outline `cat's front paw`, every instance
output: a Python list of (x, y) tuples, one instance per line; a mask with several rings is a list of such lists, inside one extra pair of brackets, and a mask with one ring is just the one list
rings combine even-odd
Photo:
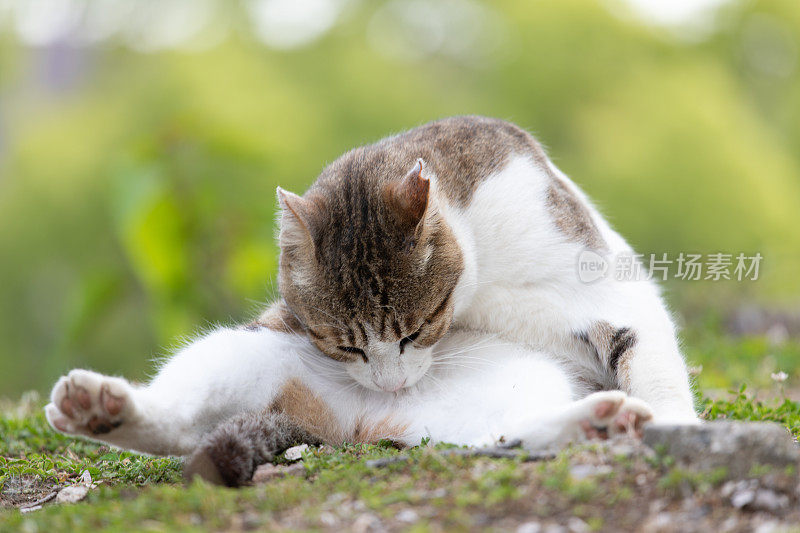
[(631, 397), (620, 391), (604, 391), (589, 395), (582, 402), (585, 408), (585, 415), (580, 419), (579, 424), (584, 437), (588, 439), (607, 439), (613, 436), (625, 434), (638, 438), (642, 438), (643, 426), (653, 420), (653, 411), (644, 401)]
[(45, 407), (46, 417), (53, 428), (63, 433), (93, 436), (107, 433), (120, 426), (133, 413), (132, 386), (122, 378), (111, 377), (87, 370), (75, 369), (59, 379), (51, 393), (51, 403)]

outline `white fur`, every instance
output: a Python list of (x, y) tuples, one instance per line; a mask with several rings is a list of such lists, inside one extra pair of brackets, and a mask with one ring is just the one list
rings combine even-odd
[[(342, 364), (329, 359), (312, 349), (308, 341), (298, 336), (269, 330), (249, 331), (223, 328), (207, 335), (172, 357), (149, 385), (137, 387), (120, 378), (110, 377), (84, 370), (74, 370), (57, 382), (46, 410), (47, 418), (56, 429), (148, 453), (182, 455), (191, 453), (210, 430), (225, 419), (242, 412), (261, 410), (272, 402), (289, 379), (299, 380), (326, 402), (342, 429), (349, 432), (359, 423), (379, 423), (386, 419), (408, 427), (399, 439), (407, 445), (418, 445), (423, 438), (466, 445), (487, 445), (500, 439), (521, 441), (531, 448), (544, 448), (586, 438), (581, 423), (613, 430), (612, 418), (630, 412), (644, 420), (650, 417), (649, 408), (617, 391), (598, 393), (575, 402), (573, 384), (560, 366), (542, 354), (471, 333), (451, 332), (437, 346), (433, 367), (416, 385), (392, 395), (368, 390), (353, 384)], [(73, 403), (71, 416), (62, 410), (64, 398), (79, 387), (87, 392), (92, 404), (83, 410)], [(93, 416), (104, 417), (119, 426), (103, 435), (93, 435), (87, 425)], [(117, 416), (106, 414), (101, 400), (107, 390), (125, 404)], [(615, 403), (615, 407), (606, 418), (596, 416), (596, 407), (602, 403)]]
[[(467, 304), (456, 309), (456, 323), (473, 329), (500, 334), (511, 340), (557, 356), (571, 372), (611, 388), (616, 388), (614, 379), (585, 342), (579, 341), (576, 336), (601, 320), (617, 327), (630, 327), (638, 340), (628, 364), (630, 383), (627, 392), (648, 402), (654, 409), (657, 421), (691, 423), (697, 422), (685, 365), (676, 341), (675, 328), (655, 284), (650, 281), (617, 281), (613, 275), (592, 284), (582, 283), (578, 277), (577, 257), (586, 247), (558, 231), (546, 206), (546, 189), (552, 177), (526, 157), (515, 157), (503, 170), (481, 184), (467, 208), (443, 210), (467, 257), (467, 271), (460, 282), (462, 293), (472, 293)], [(575, 185), (551, 164), (551, 168), (575, 194), (582, 198), (612, 255), (621, 252), (633, 253), (631, 248), (602, 218)]]

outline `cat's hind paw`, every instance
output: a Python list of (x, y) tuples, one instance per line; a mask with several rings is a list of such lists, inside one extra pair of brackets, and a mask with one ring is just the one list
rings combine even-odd
[(653, 411), (644, 401), (628, 396), (622, 391), (604, 391), (589, 395), (582, 402), (585, 410), (578, 423), (585, 439), (607, 439), (616, 435), (627, 435), (641, 439), (644, 425), (653, 419)]
[(124, 379), (107, 376), (87, 370), (75, 369), (59, 379), (51, 393), (51, 402), (45, 408), (46, 417), (53, 428), (63, 433), (91, 436), (108, 433), (123, 424), (134, 410), (131, 385)]

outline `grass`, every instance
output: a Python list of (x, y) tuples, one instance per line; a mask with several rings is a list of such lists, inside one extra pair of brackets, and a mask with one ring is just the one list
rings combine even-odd
[[(184, 487), (179, 460), (144, 456), (66, 437), (52, 431), (45, 421), (38, 398), (34, 395), (0, 406), (0, 497), (6, 507), (34, 500), (56, 487), (76, 483), (87, 470), (97, 484), (85, 501), (74, 505), (47, 505), (39, 511), (24, 514), (13, 508), (0, 509), (0, 531), (193, 530), (292, 529), (347, 529), (357, 520), (379, 520), (394, 527), (423, 531), (431, 529), (469, 530), (485, 526), (510, 529), (529, 519), (562, 523), (577, 518), (589, 530), (632, 527), (642, 518), (636, 509), (646, 508), (655, 498), (670, 501), (691, 491), (713, 503), (714, 492), (725, 476), (719, 472), (699, 473), (679, 469), (667, 460), (651, 461), (587, 447), (574, 447), (561, 452), (554, 460), (538, 463), (524, 463), (519, 459), (493, 459), (444, 455), (439, 447), (421, 446), (405, 452), (412, 459), (375, 469), (366, 461), (402, 453), (388, 445), (346, 445), (340, 448), (310, 448), (305, 454), (302, 473), (278, 478), (263, 485), (235, 490), (213, 487), (198, 481)], [(760, 400), (743, 385), (722, 396), (705, 397), (699, 402), (705, 419), (769, 420), (784, 424), (796, 439), (800, 436), (800, 404), (779, 393)], [(578, 478), (571, 473), (575, 461), (611, 465), (598, 475)], [(751, 347), (758, 343), (745, 341), (741, 352), (748, 365), (757, 365)]]
[(790, 432), (796, 440), (800, 439), (800, 403), (785, 397), (774, 398), (767, 400), (758, 400), (748, 393), (746, 385), (742, 385), (737, 392), (731, 391), (729, 398), (712, 400), (706, 397), (702, 403), (704, 418), (711, 420), (718, 419), (728, 419), (754, 421), (768, 421), (777, 422), (787, 427)]

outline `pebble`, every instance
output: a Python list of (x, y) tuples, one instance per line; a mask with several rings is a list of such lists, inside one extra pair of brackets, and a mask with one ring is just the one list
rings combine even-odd
[(571, 517), (567, 522), (567, 527), (571, 533), (584, 533), (589, 532), (590, 528), (586, 522), (581, 519), (577, 517)]
[(75, 503), (82, 500), (87, 496), (89, 489), (88, 485), (73, 485), (65, 487), (59, 491), (56, 497), (56, 503)]
[(296, 461), (302, 459), (302, 453), (309, 448), (308, 444), (303, 444), (298, 446), (292, 447), (286, 450), (284, 453), (285, 458), (289, 461)]
[(373, 533), (382, 532), (386, 530), (378, 517), (373, 514), (366, 513), (359, 515), (353, 523), (351, 529), (355, 533)]
[(593, 476), (598, 476), (607, 475), (613, 472), (613, 468), (609, 465), (599, 465), (597, 466), (589, 464), (580, 464), (572, 467), (570, 470), (572, 477), (578, 480)]
[(320, 514), (320, 522), (324, 525), (330, 527), (336, 526), (339, 521), (337, 517), (333, 513), (325, 511)]
[(414, 510), (410, 509), (404, 509), (397, 513), (395, 518), (399, 521), (407, 523), (416, 523), (419, 519), (419, 515)]
[(540, 523), (531, 521), (533, 522), (527, 522), (522, 524), (516, 529), (516, 533), (542, 533), (542, 527)]
[(735, 492), (731, 497), (731, 504), (735, 507), (740, 509), (751, 503), (755, 500), (755, 491), (748, 489)]
[(789, 499), (786, 495), (780, 494), (768, 489), (761, 489), (756, 492), (752, 506), (754, 509), (774, 512), (775, 511), (788, 507), (789, 503)]

